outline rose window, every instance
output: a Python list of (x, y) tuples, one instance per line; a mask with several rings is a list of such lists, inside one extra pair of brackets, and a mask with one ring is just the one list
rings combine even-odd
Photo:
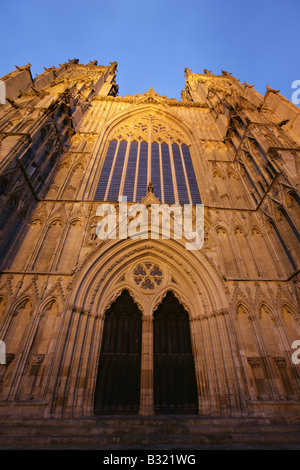
[(133, 270), (133, 277), (136, 284), (145, 290), (148, 289), (153, 290), (157, 286), (159, 286), (162, 282), (163, 277), (163, 273), (157, 265), (150, 263), (140, 264)]

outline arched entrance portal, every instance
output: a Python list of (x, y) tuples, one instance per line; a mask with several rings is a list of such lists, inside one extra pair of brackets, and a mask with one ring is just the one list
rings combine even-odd
[(189, 321), (189, 317), (187, 312), (177, 299), (172, 292), (168, 292), (166, 296), (154, 314), (154, 408), (156, 413), (198, 413), (197, 388), (194, 361), (192, 352)]
[(128, 291), (123, 291), (106, 313), (104, 324), (102, 345), (99, 363), (95, 395), (95, 414), (116, 413), (138, 413), (140, 398), (141, 349), (142, 313), (134, 302)]

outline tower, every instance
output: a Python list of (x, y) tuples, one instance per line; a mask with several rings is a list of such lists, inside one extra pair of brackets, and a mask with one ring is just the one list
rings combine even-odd
[[(250, 84), (244, 84), (227, 72), (217, 76), (206, 70), (200, 75), (185, 69), (186, 84), (179, 100), (161, 96), (151, 88), (142, 95), (120, 97), (116, 83), (116, 63), (101, 67), (95, 60), (84, 66), (75, 59), (56, 68), (52, 67), (33, 79), (28, 64), (1, 78), (6, 85), (7, 103), (0, 107), (1, 145), (1, 222), (0, 338), (6, 345), (6, 364), (0, 364), (0, 397), (3, 414), (10, 417), (23, 416), (65, 418), (87, 417), (102, 414), (138, 414), (145, 417), (160, 414), (198, 414), (202, 416), (243, 416), (299, 414), (300, 384), (300, 366), (292, 361), (293, 341), (300, 340), (299, 311), (299, 182), (300, 110), (269, 86), (263, 98)], [(175, 237), (175, 211), (182, 212), (186, 205), (192, 208), (191, 219), (194, 223), (196, 206), (204, 207), (204, 244), (199, 249), (187, 250), (188, 236)], [(170, 216), (170, 237), (150, 236), (148, 207), (163, 206)], [(105, 211), (122, 222), (113, 236), (98, 237)], [(136, 236), (128, 236), (130, 226)]]

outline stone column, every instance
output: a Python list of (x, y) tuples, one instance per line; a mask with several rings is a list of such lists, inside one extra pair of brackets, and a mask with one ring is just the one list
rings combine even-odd
[(154, 405), (153, 382), (153, 316), (143, 316), (142, 321), (142, 340), (141, 363), (141, 375), (140, 396), (140, 400), (139, 415), (154, 415)]
[(190, 318), (190, 325), (191, 339), (194, 359), (196, 378), (197, 383), (198, 401), (198, 413), (201, 415), (205, 415), (209, 414), (210, 410), (210, 406), (208, 384), (208, 380), (206, 371), (206, 367), (205, 354), (203, 340), (201, 333), (201, 316)]
[(85, 378), (84, 389), (84, 393), (83, 414), (86, 416), (92, 416), (94, 413), (94, 405), (96, 385), (98, 373), (99, 361), (103, 336), (103, 331), (105, 319), (105, 314), (99, 314), (96, 312), (91, 312), (91, 325), (89, 333), (88, 346), (83, 365), (83, 375)]

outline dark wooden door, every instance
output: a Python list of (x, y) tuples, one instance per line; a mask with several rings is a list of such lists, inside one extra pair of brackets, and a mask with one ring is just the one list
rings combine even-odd
[(198, 412), (197, 388), (194, 363), (191, 344), (189, 321), (188, 313), (173, 294), (169, 292), (157, 309), (154, 315), (154, 404), (156, 413), (184, 413), (189, 414)]
[(95, 395), (95, 414), (116, 413), (137, 413), (139, 408), (140, 394), (141, 348), (142, 316), (141, 312), (133, 300), (128, 291), (123, 291), (116, 301), (112, 304), (105, 316), (103, 332), (103, 337), (98, 372)]

